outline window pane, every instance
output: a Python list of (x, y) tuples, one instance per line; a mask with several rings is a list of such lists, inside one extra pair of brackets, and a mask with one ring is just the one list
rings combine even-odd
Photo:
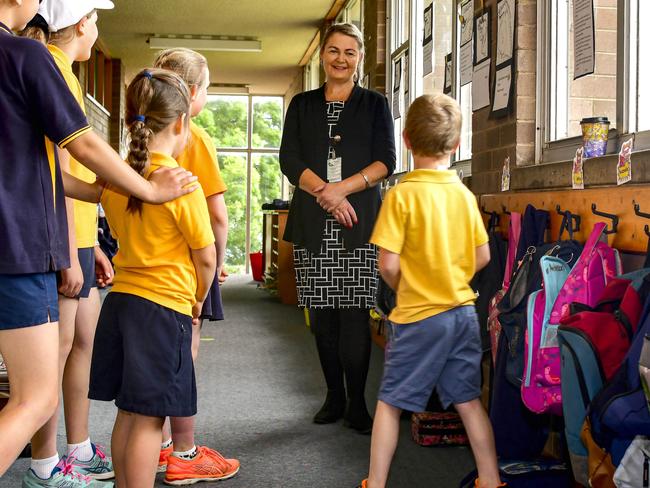
[(453, 0), (433, 0), (433, 72), (424, 76), (423, 93), (428, 94), (439, 93), (443, 92), (444, 86), (445, 56), (452, 51), (453, 31)]
[(282, 176), (279, 164), (279, 158), (277, 154), (252, 154), (252, 161), (251, 202), (251, 245), (250, 243), (251, 252), (255, 252), (262, 249), (262, 204), (281, 198), (282, 190)]
[[(650, 3), (646, 0), (638, 0), (638, 44), (636, 64), (638, 71), (638, 77), (637, 88), (638, 98), (637, 115), (638, 119), (637, 130), (646, 130), (650, 129), (650, 92), (647, 88), (650, 84), (650, 64), (643, 59), (643, 49), (650, 47), (650, 29), (646, 29), (650, 19)], [(637, 0), (633, 0), (633, 4)]]
[(248, 146), (248, 102), (249, 98), (245, 96), (214, 95), (209, 97), (209, 100), (204, 109), (198, 117), (202, 121), (210, 126), (214, 127), (214, 131), (208, 131), (213, 135), (216, 147), (245, 148)]
[(283, 104), (283, 99), (279, 97), (253, 97), (253, 124), (252, 147), (257, 148), (279, 148), (280, 144)]
[(234, 273), (243, 272), (246, 254), (246, 221), (247, 211), (246, 207), (247, 181), (247, 153), (222, 153), (217, 154), (222, 176), (229, 190), (224, 195), (229, 217), (229, 232), (226, 256), (226, 264), (229, 272)]
[(594, 0), (595, 40), (596, 59), (594, 74), (585, 76), (577, 80), (573, 80), (574, 68), (573, 25), (573, 3), (565, 0), (551, 0), (551, 53), (550, 92), (551, 96), (549, 140), (555, 140), (581, 135), (580, 122), (582, 118), (602, 116), (609, 118), (611, 130), (616, 126), (616, 85), (617, 13), (616, 3), (609, 0)]
[(361, 4), (362, 0), (355, 0), (347, 9), (347, 21), (353, 24), (361, 30)]

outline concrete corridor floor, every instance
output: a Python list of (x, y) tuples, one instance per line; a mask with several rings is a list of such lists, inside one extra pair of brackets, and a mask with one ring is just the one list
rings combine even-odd
[[(310, 420), (323, 401), (325, 389), (312, 335), (305, 325), (302, 311), (293, 306), (283, 305), (266, 291), (258, 288), (249, 276), (234, 276), (222, 287), (226, 321), (205, 323), (197, 367), (199, 408), (196, 430), (196, 442), (215, 448), (227, 457), (237, 457), (241, 462), (241, 472), (234, 478), (217, 483), (202, 483), (195, 486), (218, 486), (224, 488), (354, 488), (367, 472), (370, 439), (342, 426), (342, 422), (329, 425), (316, 425)], [(409, 419), (402, 419), (400, 442), (388, 484), (388, 488), (456, 488), (460, 479), (474, 466), (469, 449), (460, 447), (440, 448), (422, 448), (411, 440)], [(116, 410), (112, 403), (94, 402), (91, 409), (91, 439), (105, 446), (110, 446), (110, 434)], [(366, 393), (369, 409), (373, 412), (382, 369), (382, 350), (375, 347), (372, 354), (370, 371)], [(23, 476), (29, 465), (29, 459), (19, 459), (0, 480), (0, 487), (19, 487)], [(61, 415), (58, 443), (61, 453), (65, 452), (65, 432)], [(163, 475), (158, 475), (156, 486), (163, 486)]]

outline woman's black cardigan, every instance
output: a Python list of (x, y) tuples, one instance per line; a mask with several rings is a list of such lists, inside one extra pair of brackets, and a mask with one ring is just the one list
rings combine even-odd
[[(285, 240), (304, 247), (314, 254), (320, 253), (327, 212), (320, 207), (315, 198), (299, 188), (299, 179), (304, 170), (310, 169), (326, 182), (329, 140), (324, 85), (318, 89), (301, 93), (293, 98), (287, 110), (279, 156), (282, 171), (295, 187), (284, 235)], [(337, 157), (342, 157), (342, 179), (348, 178), (377, 160), (381, 162), (388, 168), (388, 176), (394, 172), (396, 158), (393, 120), (386, 97), (376, 92), (355, 86), (341, 114), (333, 135), (340, 135), (341, 139), (335, 146)], [(369, 240), (381, 202), (379, 185), (347, 196), (358, 217), (358, 223), (350, 229), (342, 227), (344, 245), (349, 250), (363, 246)]]

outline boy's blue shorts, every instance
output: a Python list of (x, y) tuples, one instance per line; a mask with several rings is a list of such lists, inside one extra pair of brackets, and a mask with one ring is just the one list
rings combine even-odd
[(192, 328), (192, 318), (161, 305), (132, 294), (110, 292), (103, 303), (95, 336), (91, 366), (89, 398), (96, 400), (109, 401), (115, 400), (116, 407), (125, 411), (153, 417), (190, 417), (197, 413), (197, 396), (194, 367), (191, 350)]
[(16, 274), (0, 274), (0, 330), (7, 330), (34, 326), (58, 321), (59, 315), (56, 276), (55, 271), (46, 273)]
[(481, 371), (480, 366), (482, 354), (479, 326), (474, 306), (463, 306), (452, 309), (417, 322), (406, 324), (389, 323), (389, 337), (385, 353), (384, 372), (378, 399), (395, 407), (414, 412), (421, 412), (425, 410), (432, 391), (435, 387), (445, 408), (452, 404), (464, 403), (478, 398), (481, 393)]

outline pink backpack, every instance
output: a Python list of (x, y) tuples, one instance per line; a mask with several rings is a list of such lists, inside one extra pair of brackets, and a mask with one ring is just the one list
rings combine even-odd
[(540, 261), (543, 278), (543, 289), (532, 293), (528, 300), (527, 327), (525, 338), (524, 371), (521, 392), (523, 402), (532, 412), (562, 415), (561, 374), (560, 351), (557, 338), (557, 331), (561, 318), (568, 314), (570, 303), (578, 302), (594, 308), (609, 279), (621, 273), (620, 257), (617, 251), (601, 241), (606, 224), (597, 222), (578, 260), (572, 269), (561, 259), (551, 256), (543, 256)]
[(488, 323), (487, 325), (490, 339), (493, 364), (496, 364), (496, 357), (499, 338), (501, 331), (501, 325), (498, 318), (500, 312), (497, 307), (510, 287), (510, 281), (512, 277), (519, 239), (521, 234), (522, 215), (520, 213), (512, 212), (510, 218), (509, 232), (505, 271), (501, 289), (491, 298), (488, 307)]

